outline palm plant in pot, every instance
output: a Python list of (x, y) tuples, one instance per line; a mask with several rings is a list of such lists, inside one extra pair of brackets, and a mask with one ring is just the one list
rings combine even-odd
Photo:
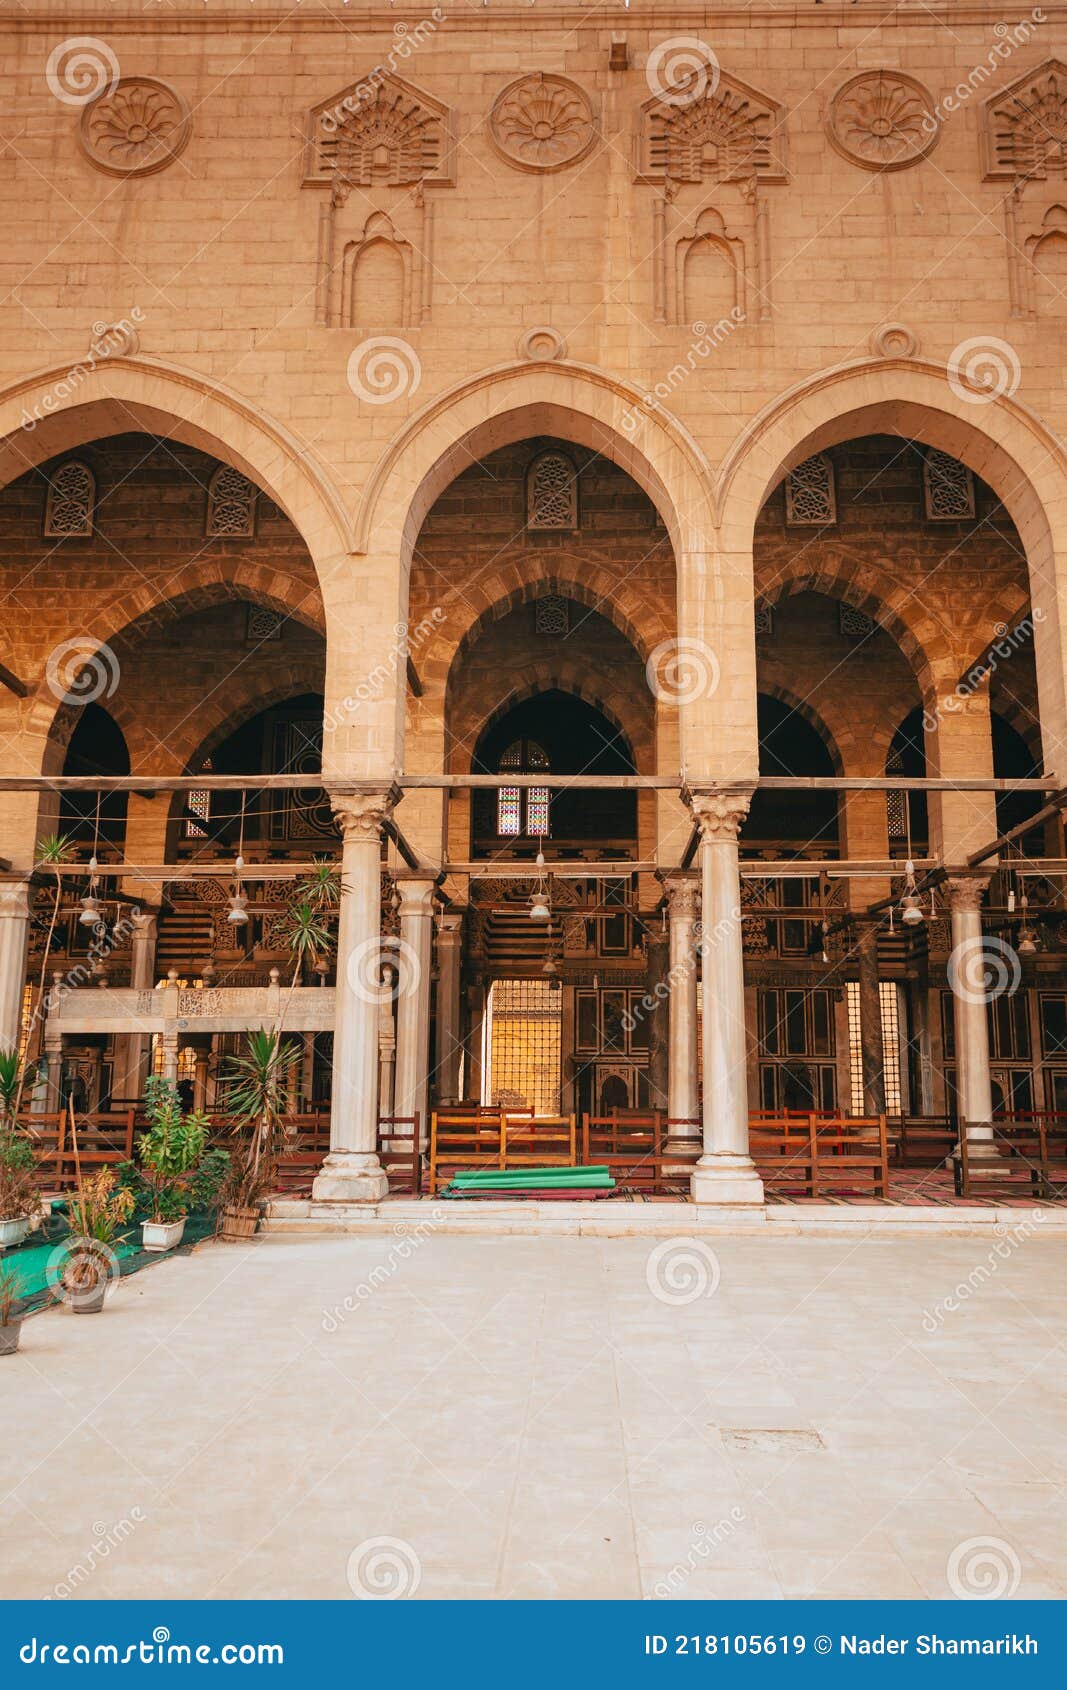
[(292, 1072), (301, 1054), (298, 1046), (283, 1041), (279, 1030), (261, 1029), (246, 1036), (244, 1054), (232, 1057), (229, 1102), (235, 1116), (228, 1170), (222, 1187), (219, 1232), (224, 1239), (236, 1240), (252, 1237), (258, 1224), (262, 1204), (274, 1188)]
[(98, 1312), (102, 1309), (110, 1280), (117, 1274), (117, 1260), (112, 1247), (135, 1208), (134, 1191), (120, 1184), (114, 1170), (103, 1168), (88, 1177), (79, 1177), (77, 1189), (67, 1200), (69, 1233), (60, 1279), (65, 1297), (76, 1314)]
[(14, 1354), (18, 1350), (23, 1316), (22, 1305), (22, 1285), (13, 1273), (0, 1268), (0, 1355)]
[(17, 1109), (22, 1087), (22, 1064), (17, 1050), (0, 1050), (0, 1248), (21, 1243), (30, 1230), (34, 1215), (40, 1206), (34, 1178), (37, 1160), (31, 1140), (17, 1126)]
[(149, 1125), (137, 1142), (138, 1164), (124, 1164), (119, 1172), (124, 1186), (132, 1190), (137, 1200), (148, 1205), (149, 1215), (142, 1223), (142, 1247), (147, 1251), (163, 1251), (173, 1248), (181, 1241), (189, 1209), (210, 1207), (217, 1197), (230, 1161), (226, 1151), (209, 1146), (209, 1127), (206, 1117), (198, 1112), (183, 1113), (177, 1088), (170, 1080), (153, 1075), (146, 1081), (144, 1099)]
[(263, 1203), (274, 1189), (293, 1072), (301, 1057), (299, 1045), (283, 1040), (282, 1029), (285, 1011), (305, 967), (315, 969), (332, 950), (334, 942), (333, 924), (344, 887), (333, 863), (318, 860), (311, 874), (298, 884), (282, 925), (285, 942), (294, 960), (288, 995), (273, 1028), (247, 1034), (244, 1054), (231, 1058), (229, 1103), (236, 1117), (229, 1169), (224, 1188), (220, 1218), (220, 1236), (226, 1239), (244, 1239), (254, 1235)]

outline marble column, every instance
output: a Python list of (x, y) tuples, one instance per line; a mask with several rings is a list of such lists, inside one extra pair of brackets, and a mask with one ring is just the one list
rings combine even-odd
[(381, 825), (391, 806), (391, 793), (383, 790), (369, 793), (331, 793), (331, 802), (343, 835), (341, 872), (344, 887), (339, 914), (331, 1115), (330, 1150), (313, 1185), (314, 1201), (378, 1201), (386, 1195), (389, 1183), (377, 1155), (378, 1099), (378, 1035), (381, 994)]
[(699, 954), (697, 928), (699, 909), (699, 893), (696, 875), (669, 877), (666, 883), (669, 915), (669, 1034), (668, 1117), (672, 1124), (667, 1143), (668, 1149), (686, 1150), (701, 1142), (699, 1087), (698, 1001)]
[(668, 1111), (669, 1051), (669, 987), (667, 979), (670, 959), (668, 936), (655, 929), (648, 934), (647, 948), (645, 1000), (648, 1004), (647, 1019), (649, 1108), (664, 1113)]
[(7, 1050), (18, 1049), (21, 1037), (23, 1000), (27, 962), (30, 904), (30, 888), (28, 880), (5, 881), (0, 887), (0, 1048)]
[(859, 993), (861, 1057), (863, 1088), (863, 1106), (865, 1114), (876, 1116), (885, 1112), (886, 1104), (878, 952), (878, 923), (859, 919), (856, 924)]
[(463, 1046), (460, 1033), (462, 939), (463, 911), (445, 911), (438, 917), (437, 930), (436, 1063), (436, 1079), (435, 1094), (440, 1101), (454, 1103), (460, 1100), (460, 1075)]
[(402, 1119), (418, 1114), (421, 1142), (428, 1143), (430, 1000), (435, 878), (418, 875), (398, 878), (400, 931), (398, 958), (396, 1059), (394, 1113)]
[(483, 1054), (482, 1050), (487, 993), (488, 989), (483, 980), (477, 980), (467, 987), (467, 1014), (466, 1059), (464, 1078), (465, 1101), (480, 1105), (482, 1099), (483, 1071)]
[(982, 936), (981, 902), (988, 880), (980, 877), (948, 878), (952, 949), (948, 966), (948, 981), (953, 997), (956, 1062), (956, 1085), (961, 1133), (965, 1122), (971, 1154), (994, 1155), (991, 1094), (987, 1005), (1012, 977), (1014, 954), (1008, 955), (998, 940)]
[(738, 832), (750, 805), (751, 792), (712, 790), (692, 793), (691, 804), (699, 830), (702, 892), (703, 1070), (702, 1136), (704, 1150), (690, 1178), (693, 1201), (718, 1206), (763, 1206), (763, 1184), (748, 1151), (747, 1055), (738, 841)]

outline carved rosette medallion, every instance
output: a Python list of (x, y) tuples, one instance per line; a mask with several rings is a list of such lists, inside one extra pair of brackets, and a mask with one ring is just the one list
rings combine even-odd
[(930, 152), (939, 136), (940, 124), (931, 95), (917, 80), (896, 71), (869, 71), (851, 77), (835, 93), (830, 108), (827, 131), (834, 146), (847, 160), (865, 169), (882, 172), (901, 170), (917, 163)]
[(168, 84), (151, 77), (123, 77), (84, 109), (80, 126), (81, 143), (88, 159), (98, 168), (120, 177), (147, 174), (166, 168), (182, 153), (191, 132), (191, 114), (185, 98)]
[(539, 73), (521, 77), (504, 88), (495, 101), (488, 119), (488, 133), (497, 152), (510, 164), (531, 172), (552, 172), (574, 164), (587, 155), (598, 139), (595, 115), (587, 94), (575, 83), (561, 76)]

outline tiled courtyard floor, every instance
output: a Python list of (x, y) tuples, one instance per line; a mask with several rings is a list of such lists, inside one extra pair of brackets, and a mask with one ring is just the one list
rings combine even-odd
[[(950, 1596), (961, 1581), (992, 1579), (1022, 1597), (1067, 1595), (1067, 1441), (1063, 1301), (1067, 1238), (1027, 1237), (996, 1236), (896, 1238), (719, 1237), (687, 1246), (683, 1240), (419, 1236), (262, 1237), (249, 1246), (206, 1245), (123, 1282), (98, 1318), (53, 1311), (25, 1324), (22, 1354), (0, 1362), (0, 1576), (5, 1596), (350, 1597), (352, 1584), (399, 1576), (422, 1597), (569, 1597)], [(685, 1302), (690, 1269), (713, 1292)], [(956, 1313), (943, 1305), (963, 1285)]]

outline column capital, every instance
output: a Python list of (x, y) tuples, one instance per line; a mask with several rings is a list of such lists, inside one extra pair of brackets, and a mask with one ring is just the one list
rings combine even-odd
[(700, 912), (700, 891), (698, 876), (694, 872), (690, 874), (680, 874), (665, 877), (664, 883), (670, 920), (697, 920)]
[(399, 914), (401, 918), (414, 915), (428, 917), (433, 915), (433, 899), (437, 883), (437, 876), (411, 874), (396, 876), (396, 883), (400, 899)]
[(463, 919), (463, 911), (443, 910), (437, 916), (437, 928), (438, 940), (448, 943), (458, 942), (462, 935)]
[(0, 919), (27, 919), (31, 912), (31, 887), (28, 879), (0, 881)]
[(735, 842), (750, 807), (754, 788), (711, 788), (688, 792), (687, 800), (703, 841)]
[(951, 911), (972, 912), (980, 910), (983, 897), (989, 885), (989, 877), (983, 875), (962, 877), (949, 876), (945, 882)]
[(345, 840), (379, 840), (383, 823), (390, 815), (398, 795), (396, 786), (366, 791), (347, 791), (336, 789), (328, 789), (330, 803)]

